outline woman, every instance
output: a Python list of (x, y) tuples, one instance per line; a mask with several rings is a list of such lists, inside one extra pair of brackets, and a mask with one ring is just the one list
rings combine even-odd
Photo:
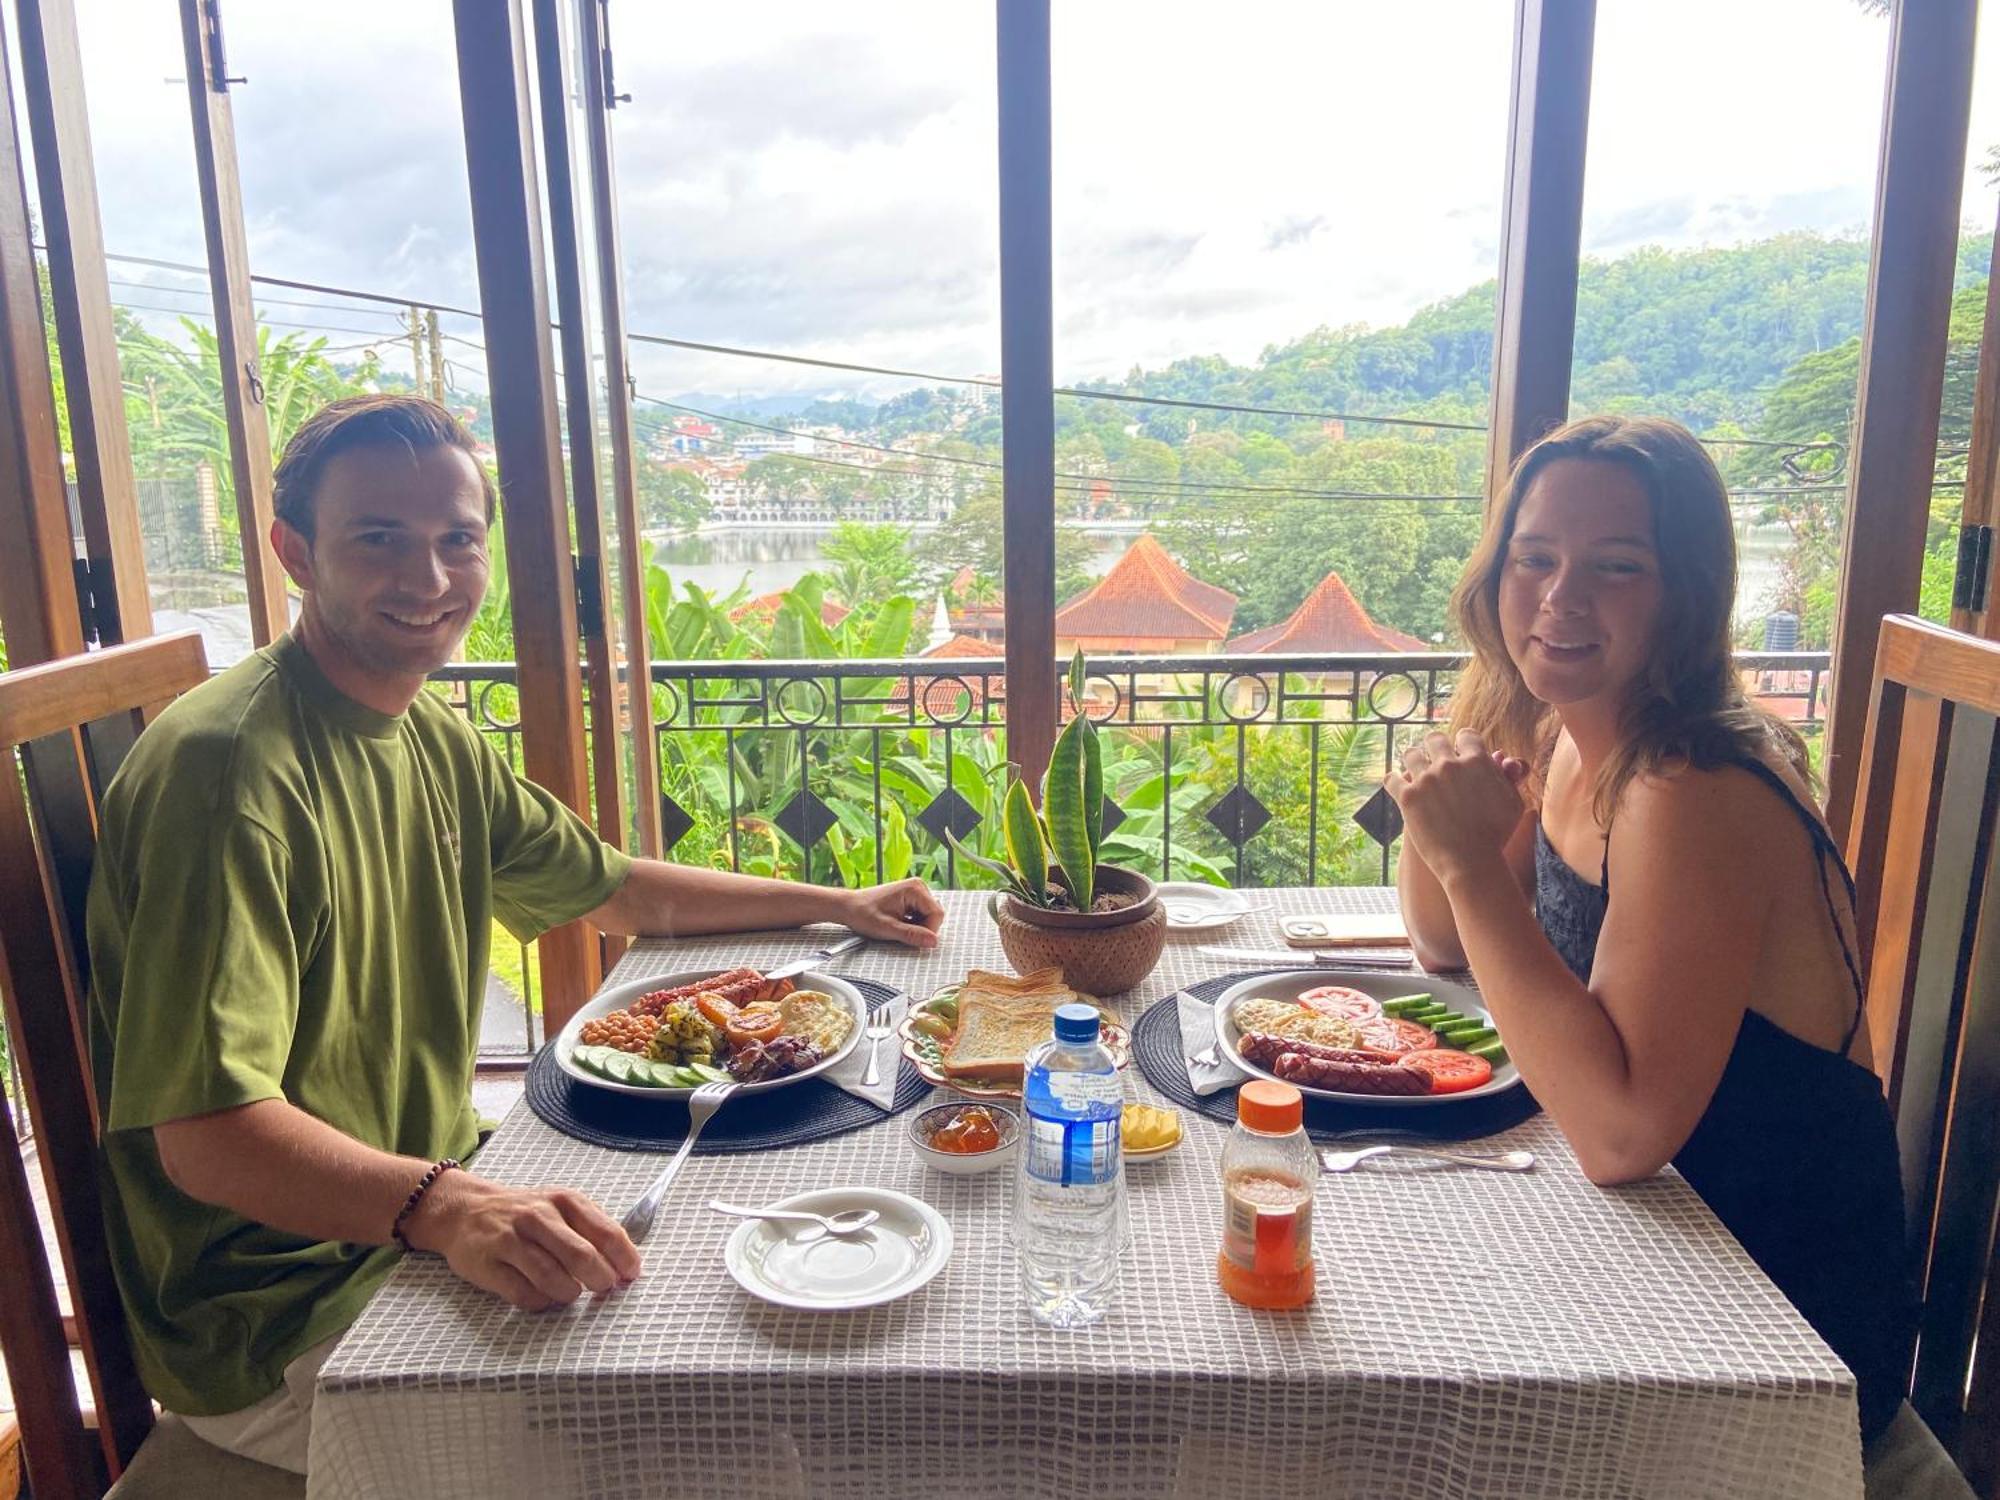
[(1700, 444), (1674, 423), (1598, 416), (1555, 431), (1522, 457), (1453, 598), (1457, 618), (1476, 655), (1454, 699), (1454, 739), (1435, 732), (1410, 749), (1388, 784), (1406, 819), (1398, 892), (1417, 955), (1427, 968), (1469, 966), (1523, 1076), (1597, 1184), (1647, 1178), (1671, 1161), (1858, 1377), (1864, 1441), (1878, 1437), (1897, 1414), (1914, 1331), (1894, 1130), (1870, 1061), (1848, 876), (1811, 800), (1805, 748), (1796, 733), (1746, 700), (1730, 657), (1735, 545), (1724, 484)]

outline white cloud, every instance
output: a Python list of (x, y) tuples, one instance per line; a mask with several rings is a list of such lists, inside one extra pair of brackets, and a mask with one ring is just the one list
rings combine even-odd
[[(1064, 379), (1103, 377), (1197, 353), (1247, 359), (1320, 325), (1394, 323), (1495, 273), (1513, 10), (1510, 0), (1426, 0), (1405, 4), (1092, 0), (1057, 6), (1054, 42), (1057, 370)], [(675, 336), (922, 369), (991, 374), (999, 365), (993, 8), (973, 0), (769, 1), (751, 10), (612, 1), (619, 84), (635, 97), (615, 115), (632, 327)], [(1786, 229), (1864, 230), (1870, 207), (1888, 26), (1847, 0), (1607, 0), (1600, 7), (1585, 223), (1589, 252), (1733, 242)], [(231, 67), (251, 80), (234, 93), (254, 262), (259, 272), (476, 303), (449, 7), (436, 0), (351, 0), (338, 7), (225, 0)], [(80, 7), (108, 240), (115, 251), (200, 260), (175, 8), (155, 0), (97, 0)], [(824, 389), (856, 384), (830, 372), (646, 349), (641, 380), (657, 391)], [(2000, 76), (1984, 68), (1975, 106), (1973, 159), (2000, 136)], [(1975, 184), (1967, 212), (1990, 226), (1993, 195)]]

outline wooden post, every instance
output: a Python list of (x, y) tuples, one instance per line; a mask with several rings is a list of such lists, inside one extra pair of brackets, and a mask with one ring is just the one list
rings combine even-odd
[(609, 110), (614, 104), (604, 0), (589, 0), (578, 8), (585, 129), (589, 155), (604, 353), (608, 426), (610, 431), (612, 496), (621, 550), (620, 584), (632, 720), (637, 853), (656, 859), (664, 856), (658, 740), (653, 727), (647, 606), (637, 485), (632, 379), (630, 373)]
[(567, 421), (569, 470), (576, 539), (576, 582), (579, 592), (579, 627), (589, 692), (591, 756), (599, 837), (622, 850), (626, 844), (623, 759), (621, 753), (624, 689), (618, 676), (608, 624), (608, 572), (604, 555), (591, 359), (569, 135), (569, 95), (565, 77), (566, 42), (558, 0), (533, 0), (536, 65), (557, 299), (558, 334), (563, 344), (562, 383)]
[[(549, 329), (550, 325), (521, 0), (453, 0), (456, 49), (494, 434), (504, 507), (521, 704), (523, 752), (527, 773), (582, 816), (589, 817), (578, 633)], [(599, 976), (594, 940), (585, 925), (576, 921), (543, 935), (538, 944), (546, 1034), (553, 1034), (593, 992)]]
[(4, 47), (0, 44), (0, 539), (0, 623), (11, 666), (17, 668), (80, 653), (84, 649), (57, 423), (12, 94)]
[(152, 634), (151, 609), (103, 241), (73, 0), (19, 0), (23, 81), (36, 164), (42, 223), (46, 234), (50, 288), (58, 336), (97, 636), (106, 646)]
[(1835, 837), (1844, 839), (1853, 807), (1882, 618), (1917, 606), (1934, 467), (1969, 115), (1976, 0), (1930, 0), (1894, 7), (1857, 402), (1849, 475), (1825, 756), (1828, 820)]
[(262, 382), (239, 178), (217, 0), (181, 0), (182, 30), (197, 174), (220, 361), (221, 383), (252, 636), (257, 646), (267, 644), (290, 628), (285, 578), (268, 538), (272, 519), (273, 464)]
[(998, 125), (1002, 367), (1004, 584), (1007, 753), (1031, 788), (1038, 790), (1052, 750), (1059, 716), (1058, 675), (1055, 659), (1055, 563), (1051, 152), (1050, 0), (997, 0)]
[(1543, 434), (1567, 419), (1570, 394), (1596, 0), (1517, 0), (1514, 53), (1487, 465), (1487, 495), (1500, 496), (1516, 459)]
[(2000, 524), (2000, 273), (2000, 231), (1996, 231), (1988, 283), (1978, 365), (1951, 622), (1954, 629), (2000, 641)]

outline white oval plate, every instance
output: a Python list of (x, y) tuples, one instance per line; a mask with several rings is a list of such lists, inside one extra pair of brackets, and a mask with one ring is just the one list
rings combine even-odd
[[(617, 1083), (579, 1067), (571, 1058), (585, 1022), (626, 1007), (641, 996), (662, 989), (677, 988), (726, 971), (712, 968), (651, 977), (619, 984), (601, 991), (567, 1023), (555, 1041), (557, 1064), (566, 1075), (592, 1087), (633, 1096), (685, 1100), (694, 1092), (692, 1088), (675, 1089)], [(855, 1022), (843, 1044), (833, 1053), (808, 1069), (779, 1078), (739, 1086), (739, 1093), (750, 1094), (780, 1088), (814, 1076), (833, 1066), (856, 1046), (867, 1023), (867, 1002), (853, 986), (832, 975), (811, 971), (792, 977), (798, 988), (823, 992), (849, 1005)]]
[(783, 1223), (765, 1220), (744, 1221), (730, 1236), (724, 1251), (728, 1272), (745, 1291), (765, 1301), (792, 1308), (829, 1311), (865, 1308), (900, 1299), (930, 1282), (949, 1260), (954, 1242), (950, 1225), (934, 1207), (912, 1196), (887, 1189), (852, 1187), (817, 1190), (787, 1197), (772, 1207), (805, 1209), (828, 1215), (852, 1209), (874, 1209), (882, 1216), (867, 1229), (849, 1236), (827, 1236), (802, 1244), (792, 1241)]
[(1196, 882), (1157, 883), (1155, 891), (1162, 905), (1167, 909), (1169, 929), (1175, 931), (1206, 931), (1229, 925), (1247, 913), (1250, 904), (1243, 892)]
[[(1217, 1043), (1220, 1052), (1243, 1071), (1260, 1078), (1275, 1078), (1274, 1074), (1243, 1059), (1237, 1047), (1238, 1032), (1232, 1014), (1235, 1004), (1245, 997), (1292, 998), (1324, 985), (1337, 983), (1382, 1001), (1425, 992), (1467, 1016), (1477, 1015), (1491, 1024), (1491, 1016), (1478, 1004), (1478, 994), (1465, 986), (1425, 975), (1389, 975), (1319, 968), (1311, 970), (1274, 973), (1243, 981), (1224, 992), (1215, 1002)], [(1511, 1060), (1496, 1066), (1492, 1079), (1477, 1088), (1442, 1094), (1392, 1096), (1322, 1089), (1294, 1084), (1306, 1095), (1340, 1101), (1394, 1107), (1422, 1107), (1474, 1099), (1503, 1091), (1520, 1083), (1519, 1070)]]

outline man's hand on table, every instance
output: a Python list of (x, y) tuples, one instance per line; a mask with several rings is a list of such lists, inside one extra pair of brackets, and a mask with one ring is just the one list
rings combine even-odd
[(836, 919), (866, 937), (897, 942), (921, 949), (936, 947), (945, 911), (922, 879), (912, 878), (888, 884), (837, 893), (844, 901)]
[(529, 1312), (574, 1302), (586, 1289), (599, 1295), (631, 1283), (641, 1271), (640, 1256), (623, 1229), (586, 1196), (565, 1188), (515, 1189), (464, 1171), (446, 1172), (425, 1195), (404, 1226), (405, 1237), (414, 1248), (439, 1252), (457, 1276)]

